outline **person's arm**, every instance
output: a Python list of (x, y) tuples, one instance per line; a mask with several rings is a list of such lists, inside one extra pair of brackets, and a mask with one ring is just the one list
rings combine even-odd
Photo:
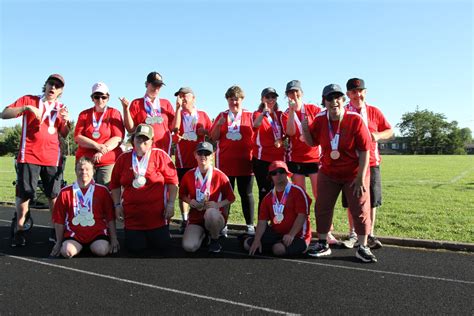
[(116, 253), (119, 251), (120, 247), (117, 236), (115, 220), (110, 220), (107, 225), (110, 236), (110, 248), (109, 253)]
[(306, 214), (300, 213), (299, 213), (296, 218), (292, 226), (292, 227), (288, 233), (284, 235), (282, 239), (283, 243), (286, 247), (290, 246), (294, 239), (297, 233), (301, 231), (306, 220)]
[(123, 207), (121, 201), (121, 188), (119, 187), (111, 190), (112, 200), (113, 200), (116, 218), (117, 219), (120, 221), (123, 221), (124, 219), (124, 212)]
[(289, 107), (288, 116), (286, 127), (286, 131), (285, 131), (288, 136), (294, 136), (296, 133), (296, 126), (295, 122), (294, 117), (296, 114), (294, 108), (296, 105)]
[(56, 223), (54, 223), (55, 232), (56, 236), (56, 242), (50, 254), (50, 256), (54, 257), (58, 257), (60, 255), (60, 251), (61, 249), (64, 236), (64, 225)]
[(37, 119), (41, 119), (40, 118), (39, 110), (35, 107), (30, 105), (25, 105), (27, 106), (19, 107), (6, 107), (2, 112), (0, 116), (3, 119), (9, 119), (16, 118), (21, 115), (25, 114), (26, 111), (29, 111), (33, 113)]
[(218, 202), (211, 201), (207, 201), (205, 204), (206, 209), (213, 208), (218, 209), (229, 206), (229, 205), (234, 203), (226, 199), (223, 200)]
[(130, 112), (130, 102), (124, 97), (118, 99), (122, 102), (121, 103), (123, 108), (123, 119), (124, 125), (128, 133), (133, 133), (135, 129), (134, 123)]
[(181, 124), (182, 116), (182, 104), (183, 100), (178, 94), (176, 101), (175, 115), (173, 119), (172, 126), (172, 132), (176, 134), (179, 132)]
[(217, 120), (213, 126), (210, 133), (210, 136), (213, 141), (215, 141), (219, 140), (220, 136), (220, 129), (221, 127), (225, 122), (226, 121), (224, 117), (223, 113), (221, 113), (216, 120)]
[(358, 197), (360, 197), (363, 193), (367, 191), (368, 189), (364, 184), (364, 180), (368, 170), (369, 162), (369, 152), (371, 151), (362, 151), (364, 152), (359, 152), (359, 161), (358, 172), (356, 177), (350, 186), (353, 187), (353, 194)]
[(256, 230), (253, 242), (249, 249), (249, 255), (254, 255), (257, 250), (261, 253), (262, 253), (262, 248), (261, 239), (266, 229), (267, 225), (267, 221), (265, 220), (258, 220)]
[(372, 140), (376, 142), (380, 140), (385, 140), (389, 139), (393, 137), (393, 129), (390, 128), (383, 131), (377, 132), (372, 132), (371, 135)]
[(307, 145), (311, 147), (314, 146), (314, 141), (310, 132), (308, 121), (307, 117), (305, 117), (301, 123), (302, 125), (303, 136), (306, 144)]
[(171, 219), (174, 215), (174, 206), (178, 190), (178, 186), (175, 184), (168, 183), (170, 184), (165, 184), (168, 194), (168, 199), (167, 203), (165, 207), (165, 211), (164, 215), (167, 220)]

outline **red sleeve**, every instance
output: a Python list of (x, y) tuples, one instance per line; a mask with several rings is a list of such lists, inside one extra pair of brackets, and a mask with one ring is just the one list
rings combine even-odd
[(310, 213), (310, 206), (312, 202), (312, 201), (308, 195), (302, 188), (298, 187), (294, 187), (295, 192), (294, 197), (295, 199), (294, 203), (295, 207), (295, 212), (307, 215), (311, 214)]
[(233, 191), (229, 179), (228, 181), (228, 177), (223, 173), (222, 174), (223, 180), (221, 186), (221, 191), (223, 195), (223, 199), (222, 200), (226, 199), (230, 202), (233, 203), (235, 200), (235, 195)]
[(377, 130), (380, 132), (390, 129), (391, 129), (391, 125), (390, 124), (386, 119), (382, 113), (378, 108), (377, 110)]
[(115, 214), (113, 201), (110, 192), (104, 187), (99, 186), (101, 193), (101, 197), (103, 210), (107, 223), (110, 221), (115, 220)]
[[(140, 103), (141, 105), (140, 99), (134, 99), (130, 105), (130, 109), (129, 110), (135, 127), (136, 126), (143, 122), (140, 122), (138, 120), (138, 114), (140, 111)], [(143, 98), (142, 99), (143, 101)]]
[(272, 212), (273, 211), (272, 206), (272, 202), (271, 195), (269, 192), (264, 198), (260, 206), (258, 217), (259, 220), (263, 220), (267, 221), (271, 219), (270, 212)]
[(112, 110), (111, 117), (110, 125), (111, 131), (111, 137), (119, 137), (123, 139), (125, 135), (125, 130), (122, 117), (120, 112), (118, 110), (114, 109)]
[(224, 114), (224, 112), (220, 112), (222, 113), (219, 113), (217, 117), (215, 119), (211, 127), (211, 131), (215, 129), (213, 128), (223, 128), (221, 127), (225, 125), (225, 124), (219, 127), (218, 125), (217, 127), (217, 123), (219, 120)]
[(204, 119), (205, 123), (202, 127), (208, 131), (210, 131), (211, 127), (211, 121), (209, 117), (206, 112), (202, 112), (203, 114)]
[(190, 192), (193, 188), (193, 186), (194, 182), (192, 181), (194, 177), (193, 178), (194, 169), (191, 169), (184, 175), (179, 186), (179, 197), (181, 200), (184, 196), (185, 197), (191, 196)]
[(75, 137), (79, 135), (83, 135), (83, 132), (86, 127), (85, 125), (87, 113), (87, 110), (83, 111), (79, 114), (76, 125), (75, 124), (74, 137)]
[(357, 150), (362, 151), (370, 151), (371, 137), (368, 129), (364, 123), (362, 117), (358, 115), (354, 115), (355, 121), (355, 136), (356, 146)]
[(121, 171), (124, 167), (122, 166), (124, 159), (124, 153), (117, 158), (117, 160), (112, 170), (111, 179), (109, 185), (110, 190), (116, 189), (121, 187), (120, 180)]
[(68, 190), (72, 190), (70, 186), (67, 187), (62, 189), (59, 194), (54, 204), (52, 215), (52, 222), (58, 224), (65, 225), (65, 221), (67, 209), (69, 207), (68, 202)]
[(179, 184), (177, 173), (175, 166), (170, 157), (164, 151), (160, 150), (159, 152), (161, 156), (160, 161), (161, 159), (161, 164), (162, 168), (161, 171), (164, 179), (164, 183), (167, 184)]
[(169, 101), (165, 99), (166, 102), (164, 108), (165, 108), (165, 112), (168, 117), (168, 129), (171, 130), (174, 128), (173, 123), (172, 125), (175, 116), (175, 112), (173, 108), (173, 107)]
[[(22, 107), (28, 105), (32, 105), (38, 108), (39, 101), (39, 98), (34, 96), (28, 95), (24, 95), (26, 96), (21, 97), (11, 104), (6, 107), (9, 108), (17, 108)], [(27, 112), (20, 113), (15, 117), (19, 117), (23, 115), (32, 115), (34, 114), (29, 111), (25, 111)], [(34, 98), (38, 99), (38, 100), (34, 100)]]
[(321, 131), (321, 127), (320, 129), (323, 120), (318, 117), (316, 117), (313, 121), (309, 127), (310, 133), (312, 137), (314, 145), (315, 146), (321, 145), (320, 144), (321, 142), (319, 138)]

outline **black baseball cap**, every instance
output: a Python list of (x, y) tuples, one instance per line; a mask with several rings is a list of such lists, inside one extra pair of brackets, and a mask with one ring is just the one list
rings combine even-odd
[(279, 96), (274, 88), (270, 87), (266, 87), (268, 88), (263, 89), (261, 93), (261, 97), (263, 97), (269, 94), (273, 94), (277, 96), (277, 97)]
[(348, 80), (346, 84), (347, 91), (349, 91), (357, 89), (366, 89), (364, 80), (359, 78), (352, 78)]
[(146, 82), (151, 84), (154, 85), (165, 85), (162, 79), (162, 76), (157, 72), (152, 72), (147, 75), (147, 80)]

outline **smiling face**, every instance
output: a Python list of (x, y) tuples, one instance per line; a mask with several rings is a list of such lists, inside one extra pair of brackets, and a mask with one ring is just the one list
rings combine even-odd
[(345, 110), (343, 110), (345, 99), (343, 94), (338, 92), (334, 93), (332, 93), (325, 97), (324, 102), (329, 114), (331, 119), (334, 120), (338, 120), (340, 116), (340, 114)]
[(266, 103), (269, 108), (273, 110), (274, 107), (277, 102), (277, 98), (276, 94), (272, 93), (270, 93), (261, 98), (262, 103)]
[(207, 170), (208, 167), (211, 166), (212, 162), (212, 153), (206, 150), (199, 150), (194, 153), (194, 156), (197, 162), (200, 169), (203, 170)]
[(191, 93), (179, 93), (178, 97), (182, 98), (182, 106), (183, 110), (190, 112), (194, 109), (195, 100), (195, 96)]
[(366, 89), (353, 89), (349, 91), (347, 91), (347, 95), (350, 100), (351, 104), (359, 108), (365, 104), (366, 96)]
[(103, 110), (107, 105), (107, 104), (109, 97), (108, 95), (101, 93), (94, 93), (91, 97), (94, 104), (95, 110), (98, 111)]
[(239, 97), (229, 97), (228, 99), (227, 97), (228, 106), (229, 110), (234, 113), (238, 112), (241, 108), (242, 102), (243, 102), (243, 98)]
[(89, 161), (79, 161), (76, 166), (75, 171), (77, 179), (77, 181), (80, 187), (84, 187), (88, 185), (92, 181), (94, 173), (94, 168), (93, 164)]
[(152, 148), (152, 146), (153, 140), (148, 138), (148, 137), (141, 135), (139, 135), (134, 137), (133, 142), (134, 148), (137, 153), (138, 156), (143, 156), (146, 152)]

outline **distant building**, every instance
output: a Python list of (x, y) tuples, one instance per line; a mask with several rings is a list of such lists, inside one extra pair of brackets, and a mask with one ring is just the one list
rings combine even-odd
[(392, 154), (394, 155), (399, 154), (405, 154), (409, 153), (409, 143), (407, 138), (405, 137), (396, 137), (388, 140), (380, 141), (379, 142), (379, 152), (384, 155), (385, 154)]

